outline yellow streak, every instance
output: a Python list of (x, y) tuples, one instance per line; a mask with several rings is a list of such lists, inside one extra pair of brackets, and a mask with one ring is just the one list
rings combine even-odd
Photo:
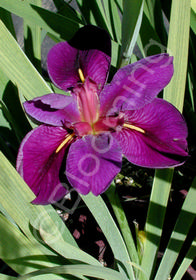
[(82, 82), (83, 84), (85, 82), (85, 78), (83, 73), (81, 69), (79, 67), (78, 72), (80, 79)]
[(124, 123), (123, 126), (128, 128), (131, 129), (135, 130), (144, 134), (145, 132), (146, 131), (136, 126)]
[(69, 141), (70, 140), (73, 138), (74, 134), (74, 133), (70, 134), (65, 138), (65, 139), (58, 147), (55, 152), (56, 153), (58, 153)]

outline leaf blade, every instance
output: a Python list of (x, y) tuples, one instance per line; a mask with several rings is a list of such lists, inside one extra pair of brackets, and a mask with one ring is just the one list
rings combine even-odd
[[(190, 24), (190, 10), (191, 4), (190, 0), (185, 1), (181, 0), (173, 0), (172, 5), (170, 21), (170, 25), (168, 41), (168, 50), (169, 54), (174, 56), (174, 75), (171, 81), (164, 91), (164, 99), (170, 102), (175, 106), (182, 112), (184, 102), (185, 88), (186, 76), (188, 57), (189, 34)], [(179, 49), (179, 43), (181, 47)], [(173, 93), (177, 93), (174, 95)]]
[(165, 280), (168, 279), (170, 273), (172, 268), (176, 261), (180, 250), (192, 224), (194, 221), (196, 213), (196, 206), (195, 202), (196, 198), (196, 178), (195, 178), (192, 184), (192, 186), (189, 190), (185, 200), (182, 207), (175, 226), (173, 231), (168, 245), (161, 262), (158, 270), (155, 277), (155, 280), (161, 279)]
[[(133, 50), (134, 47), (137, 40), (142, 20), (143, 10), (143, 0), (125, 0), (124, 3), (123, 8), (122, 29), (122, 45), (120, 59), (120, 64), (119, 62), (120, 67), (122, 67), (127, 64), (129, 63)], [(128, 26), (129, 28), (126, 27)]]
[[(4, 24), (0, 20), (0, 35), (1, 33), (0, 42), (0, 68), (3, 70), (13, 83), (17, 85), (19, 89), (24, 94), (27, 99), (31, 99), (39, 95), (44, 94), (51, 92), (51, 90), (39, 74), (22, 51), (15, 40), (6, 28)], [(28, 78), (31, 77), (31, 79)]]
[[(96, 197), (91, 193), (87, 195), (86, 196), (82, 195), (81, 196), (84, 202), (87, 206), (93, 215), (103, 232), (110, 245), (116, 259), (117, 259), (119, 263), (118, 268), (119, 266), (119, 270), (123, 276), (127, 279), (127, 278), (129, 274), (130, 280), (135, 279), (132, 264), (131, 266), (131, 261), (124, 242), (120, 233), (112, 217), (101, 196), (97, 197)], [(123, 267), (122, 269), (121, 262), (123, 265), (126, 269), (125, 271)], [(99, 209), (99, 211), (96, 210)]]
[[(38, 242), (36, 239), (37, 235), (36, 230), (38, 230), (43, 220), (49, 224), (53, 229), (55, 233), (55, 237), (66, 241), (74, 246), (77, 246), (75, 241), (71, 234), (55, 211), (52, 206), (42, 206), (34, 205), (30, 203), (35, 197), (33, 193), (20, 176), (17, 172), (11, 165), (7, 159), (0, 152), (0, 202), (2, 206), (12, 218), (25, 234), (33, 242)], [(44, 252), (51, 254), (51, 251), (43, 247)], [(33, 227), (34, 231), (32, 231), (29, 225)]]
[[(171, 182), (173, 177), (173, 169), (164, 169), (162, 170), (156, 170), (151, 193), (149, 206), (147, 216), (147, 220), (145, 226), (146, 239), (144, 245), (144, 251), (142, 259), (141, 267), (145, 272), (145, 274), (141, 273), (139, 279), (145, 280), (147, 279), (151, 279), (152, 274), (155, 268), (155, 261), (158, 251), (162, 230), (165, 214), (171, 186)], [(162, 188), (162, 192), (160, 196), (160, 188)]]
[(55, 273), (58, 274), (68, 274), (76, 276), (79, 276), (84, 275), (98, 278), (106, 280), (123, 280), (119, 272), (116, 271), (108, 268), (89, 265), (64, 265), (64, 266), (45, 269), (39, 270), (41, 271), (36, 271), (27, 275), (26, 275), (19, 277), (19, 280), (25, 280), (30, 278), (34, 276), (37, 276), (43, 274)]

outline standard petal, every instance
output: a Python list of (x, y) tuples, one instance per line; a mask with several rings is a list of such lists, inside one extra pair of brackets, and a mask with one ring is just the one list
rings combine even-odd
[(38, 204), (47, 204), (55, 202), (62, 198), (67, 192), (65, 188), (61, 183), (59, 178), (59, 174), (62, 163), (64, 157), (66, 146), (61, 149), (58, 153), (55, 152), (56, 150), (65, 138), (67, 134), (66, 130), (62, 128), (58, 127), (53, 127), (42, 125), (29, 132), (23, 140), (20, 147), (17, 159), (17, 164), (16, 166), (17, 170), (34, 193), (37, 196), (33, 203)]
[(47, 61), (48, 75), (49, 73), (50, 78), (55, 85), (61, 89), (66, 91), (70, 88), (76, 86), (79, 80), (78, 70), (79, 66), (78, 62), (78, 50), (72, 47), (67, 43), (69, 42), (61, 42), (52, 47), (48, 54)]
[(91, 191), (96, 196), (104, 192), (109, 186), (111, 182), (120, 170), (122, 158), (121, 151), (117, 143), (111, 134), (103, 134), (96, 136), (90, 135), (80, 139), (73, 143), (70, 148), (68, 154), (66, 166), (66, 175), (68, 179), (71, 184), (79, 193), (83, 194), (87, 194)]
[(91, 25), (86, 25), (78, 30), (74, 36), (69, 42), (71, 46), (79, 50), (80, 50), (79, 54), (79, 63), (80, 67), (84, 73), (84, 77), (90, 77), (97, 84), (98, 90), (102, 89), (107, 79), (108, 74), (111, 60), (111, 40), (109, 35), (107, 31), (99, 27)]
[(131, 125), (133, 129), (124, 126), (121, 131), (114, 134), (121, 147), (124, 154), (130, 162), (140, 166), (154, 168), (163, 168), (175, 166), (182, 164), (188, 156), (187, 149), (187, 126), (180, 112), (171, 104), (161, 99), (155, 98), (153, 102), (139, 110), (131, 111), (127, 111), (124, 116), (126, 124)]
[(98, 92), (103, 88), (107, 79), (109, 71), (111, 59), (109, 56), (98, 50), (94, 49), (92, 50), (88, 50), (80, 51), (80, 67), (83, 71), (84, 77), (88, 77), (90, 78), (97, 84)]
[(111, 57), (111, 41), (109, 36), (107, 32), (100, 28), (93, 26), (86, 26), (78, 30), (78, 31), (69, 43), (67, 42), (62, 42), (57, 44), (49, 51), (48, 56), (47, 65), (48, 63), (48, 72), (51, 79), (56, 86), (66, 91), (71, 88), (76, 87), (79, 82), (82, 82), (78, 71), (81, 68), (84, 78), (89, 77), (96, 83), (99, 89), (103, 87), (107, 78), (108, 73), (110, 65)]
[(115, 75), (111, 83), (105, 87), (105, 89), (101, 92), (100, 97), (101, 110), (102, 114), (109, 114), (113, 111), (126, 110), (134, 110), (142, 108), (146, 104), (150, 103), (163, 88), (168, 84), (172, 77), (173, 73), (173, 58), (166, 54), (161, 54), (148, 57), (132, 64), (126, 66), (120, 69)]
[(80, 117), (76, 102), (73, 97), (60, 94), (51, 93), (40, 97), (38, 97), (32, 100), (24, 102), (24, 107), (27, 114), (33, 119), (41, 123), (43, 123), (56, 126), (62, 126), (67, 122), (72, 123), (80, 120)]

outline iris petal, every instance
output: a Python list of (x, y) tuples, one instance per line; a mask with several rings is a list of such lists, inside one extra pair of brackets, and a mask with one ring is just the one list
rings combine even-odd
[(71, 184), (79, 193), (83, 194), (87, 194), (91, 191), (96, 196), (100, 194), (106, 190), (109, 186), (111, 182), (120, 170), (122, 158), (121, 151), (117, 143), (114, 138), (110, 135), (106, 134), (96, 136), (90, 135), (80, 139), (73, 143), (70, 148), (68, 153), (66, 169), (66, 175), (68, 179)]
[(154, 168), (163, 168), (175, 166), (182, 164), (188, 155), (187, 152), (187, 143), (186, 139), (187, 135), (187, 126), (180, 112), (173, 106), (169, 103), (161, 99), (156, 98), (153, 102), (143, 107), (142, 109), (133, 111), (127, 111), (125, 114), (125, 122), (129, 123), (134, 126), (140, 128), (140, 130), (132, 129), (125, 127), (120, 131), (115, 134), (116, 139), (118, 140), (124, 154), (130, 162), (140, 166)]
[(101, 110), (102, 114), (107, 114), (113, 111), (126, 110), (133, 110), (142, 108), (146, 104), (150, 103), (156, 96), (169, 82), (173, 74), (173, 58), (166, 54), (161, 54), (146, 58), (132, 64), (126, 66), (120, 69), (115, 75), (111, 83), (104, 88), (100, 95), (100, 100)]
[(47, 61), (48, 67), (48, 72), (51, 79), (54, 84), (61, 89), (66, 91), (77, 86), (80, 81), (80, 77), (78, 71), (80, 69), (83, 71), (84, 78), (89, 77), (96, 83), (99, 89), (103, 87), (107, 78), (111, 60), (109, 56), (102, 52), (98, 50), (87, 50), (81, 51), (76, 49), (72, 47), (66, 42), (62, 42), (57, 44), (50, 50)]
[(97, 84), (98, 92), (103, 88), (107, 79), (110, 66), (111, 58), (102, 52), (98, 50), (87, 50), (83, 51), (80, 51), (80, 62), (81, 68), (83, 71), (85, 77), (89, 77), (90, 78)]
[(41, 125), (30, 132), (29, 132), (23, 140), (20, 147), (17, 159), (17, 170), (34, 193), (37, 196), (33, 203), (38, 204), (48, 204), (57, 201), (63, 197), (67, 192), (65, 188), (61, 183), (59, 178), (59, 174), (66, 147), (64, 147), (58, 152), (60, 153), (55, 153), (56, 149), (65, 138), (67, 134), (66, 130), (59, 127), (53, 127)]
[(57, 44), (49, 51), (47, 59), (47, 63), (48, 73), (50, 77), (50, 78), (55, 85), (61, 89), (66, 91), (71, 87), (72, 87), (76, 86), (79, 79), (78, 70), (79, 66), (78, 61), (78, 50), (72, 47), (67, 43), (69, 42), (61, 42)]
[(58, 126), (62, 126), (64, 123), (69, 122), (71, 123), (80, 120), (80, 117), (76, 102), (73, 97), (69, 96), (66, 96), (62, 94), (57, 94), (51, 93), (34, 99), (29, 101), (27, 101), (23, 104), (26, 112), (30, 117), (39, 122), (51, 125)]

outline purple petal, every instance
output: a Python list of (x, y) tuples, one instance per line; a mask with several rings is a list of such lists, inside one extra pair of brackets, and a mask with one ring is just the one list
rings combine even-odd
[(76, 86), (79, 80), (78, 69), (79, 67), (77, 59), (78, 55), (78, 50), (72, 47), (66, 42), (61, 42), (57, 44), (49, 51), (47, 59), (47, 63), (48, 71), (50, 78), (55, 85), (61, 89), (65, 90), (65, 91), (72, 87)]
[(98, 50), (78, 50), (69, 45), (67, 42), (61, 42), (54, 46), (49, 52), (47, 61), (48, 67), (48, 72), (51, 79), (54, 84), (61, 89), (66, 91), (73, 87), (77, 87), (78, 83), (81, 82), (80, 77), (78, 72), (79, 68), (81, 69), (85, 78), (90, 77), (97, 85), (100, 90), (105, 83), (108, 73), (110, 65), (110, 57), (104, 53)]
[(48, 204), (57, 201), (63, 197), (67, 192), (65, 188), (61, 183), (59, 178), (59, 174), (62, 163), (64, 156), (66, 147), (62, 148), (58, 153), (55, 153), (56, 150), (65, 138), (67, 134), (66, 130), (62, 128), (58, 127), (53, 127), (42, 125), (29, 132), (23, 140), (20, 147), (17, 159), (17, 163), (16, 166), (17, 170), (34, 193), (37, 196), (33, 203), (38, 204)]
[(89, 77), (97, 84), (98, 90), (99, 92), (103, 87), (107, 79), (109, 71), (111, 59), (109, 56), (102, 52), (98, 50), (86, 50), (84, 51), (80, 51), (80, 62), (81, 68), (84, 74), (84, 77)]
[(78, 30), (75, 34), (73, 38), (68, 43), (73, 47), (79, 50), (80, 57), (79, 59), (80, 67), (84, 73), (84, 77), (90, 77), (97, 85), (99, 91), (102, 89), (107, 79), (108, 74), (111, 60), (111, 40), (109, 35), (107, 31), (99, 27), (91, 25), (86, 25)]
[(44, 123), (51, 125), (58, 126), (63, 126), (64, 123), (69, 122), (71, 123), (80, 120), (80, 117), (76, 102), (73, 97), (60, 94), (51, 93), (34, 99), (29, 101), (24, 102), (24, 107), (26, 112), (30, 117), (39, 122)]
[[(180, 112), (173, 106), (169, 103), (161, 99), (156, 98), (153, 102), (139, 110), (131, 111), (127, 111), (125, 114), (125, 122), (133, 126), (141, 129), (141, 131), (125, 127), (120, 131), (115, 134), (115, 136), (119, 143), (124, 154), (130, 162), (140, 166), (154, 168), (165, 168), (179, 165), (183, 163), (188, 155), (187, 152), (187, 143), (186, 139), (187, 135), (187, 126)], [(143, 129), (144, 133), (141, 132)]]
[(173, 74), (173, 58), (166, 54), (162, 54), (158, 55), (155, 55), (141, 60), (130, 65), (128, 65), (120, 69), (115, 75), (110, 85), (107, 85), (100, 95), (101, 110), (102, 114), (108, 114), (112, 111), (127, 110), (133, 110), (142, 108), (146, 104), (150, 103), (156, 96), (169, 82)]
[(109, 186), (111, 182), (120, 170), (121, 168), (122, 155), (118, 145), (114, 138), (109, 134), (103, 134), (96, 136), (90, 135), (78, 140), (74, 143), (71, 146), (68, 153), (66, 169), (66, 175), (68, 179), (71, 184), (79, 193), (83, 194), (87, 194), (91, 191), (96, 196), (100, 194), (106, 190)]

